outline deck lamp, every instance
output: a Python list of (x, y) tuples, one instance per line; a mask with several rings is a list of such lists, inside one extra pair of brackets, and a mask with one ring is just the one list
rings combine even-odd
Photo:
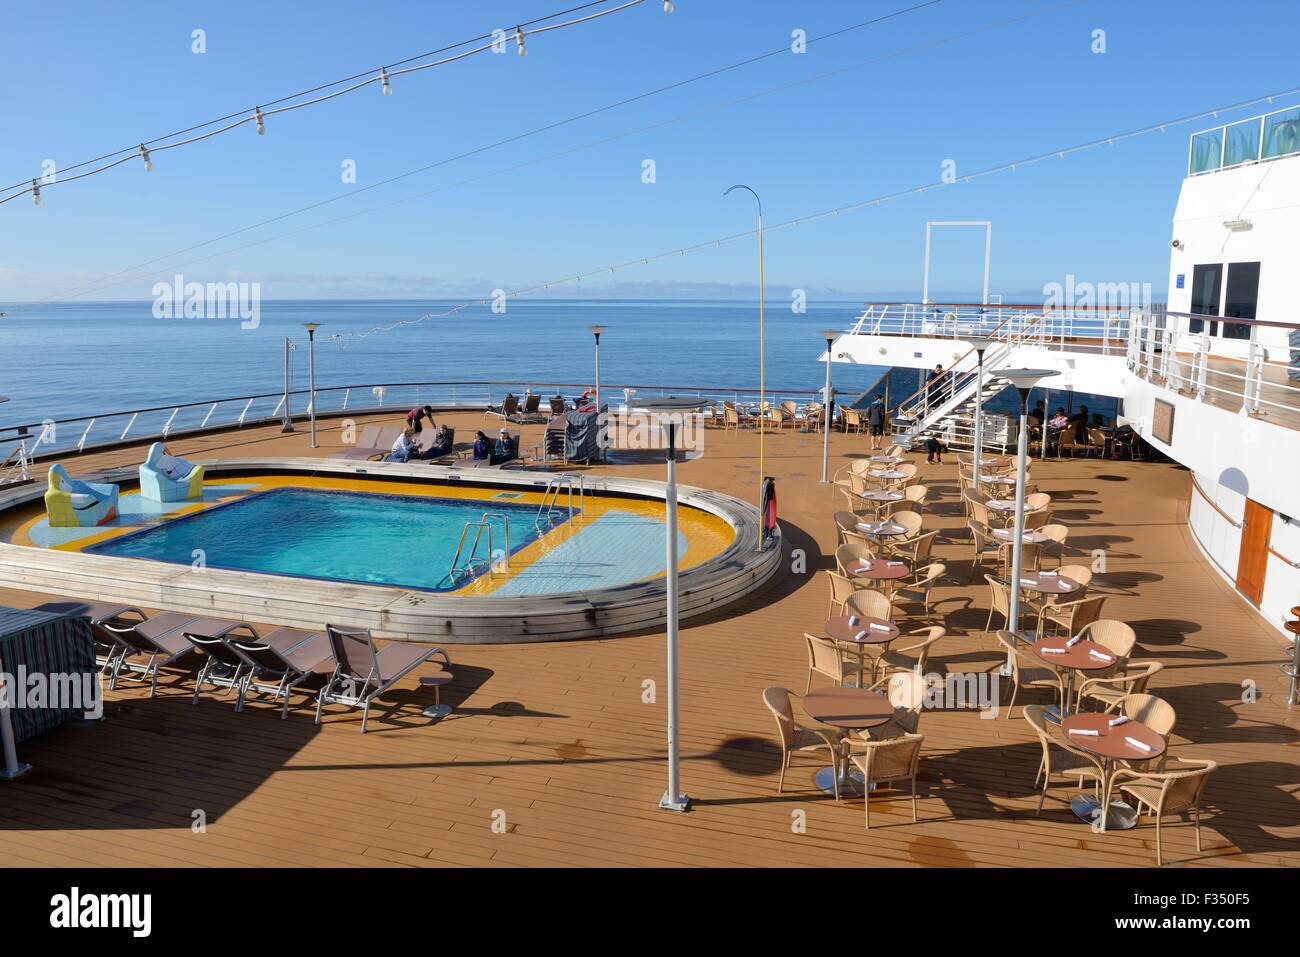
[[(1012, 568), (1009, 592), (1009, 616), (1008, 628), (1013, 634), (1012, 646), (1020, 641), (1020, 581), (1023, 565), (1024, 509), (1025, 501), (1025, 480), (1027, 464), (1028, 398), (1031, 390), (1041, 379), (1060, 374), (1058, 370), (1032, 369), (1014, 369), (999, 372), (999, 376), (1009, 381), (1019, 392), (1019, 421), (1014, 516), (1012, 538)], [(1010, 651), (1002, 675), (1010, 675), (1012, 667)]]
[(317, 448), (316, 405), (315, 373), (314, 366), (314, 333), (320, 327), (320, 323), (308, 322), (303, 324), (309, 335), (309, 405), (311, 432), (311, 448)]
[(824, 395), (823, 450), (823, 464), (821, 483), (829, 484), (828, 459), (828, 447), (831, 409), (834, 393), (832, 385), (832, 373), (831, 368), (833, 343), (839, 334), (837, 330), (825, 329), (820, 334), (827, 344), (826, 355), (826, 371)]
[(707, 404), (703, 399), (686, 397), (669, 397), (645, 399), (637, 404), (637, 409), (655, 418), (665, 430), (667, 475), (665, 500), (666, 520), (666, 615), (668, 706), (668, 786), (659, 803), (660, 808), (682, 812), (688, 810), (691, 799), (680, 791), (680, 737), (678, 723), (678, 588), (676, 450), (677, 429), (688, 416), (698, 412)]
[(978, 366), (975, 399), (974, 452), (973, 487), (979, 493), (982, 453), (983, 449), (982, 396), (984, 381), (983, 365), (985, 351), (995, 342), (992, 337), (980, 335), (965, 336), (968, 344), (976, 351)]

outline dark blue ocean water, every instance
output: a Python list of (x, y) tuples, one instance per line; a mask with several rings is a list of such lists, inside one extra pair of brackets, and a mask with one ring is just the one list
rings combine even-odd
[[(321, 323), (316, 351), (318, 389), (389, 382), (493, 380), (520, 387), (555, 382), (589, 384), (594, 376), (592, 324), (602, 324), (601, 375), (604, 385), (656, 385), (755, 391), (759, 378), (758, 315), (754, 302), (553, 300), (511, 301), (504, 316), (483, 305), (443, 318), (360, 337), (374, 327), (447, 310), (452, 303), (421, 301), (314, 300), (261, 302), (257, 328), (243, 328), (237, 319), (154, 318), (151, 302), (17, 306), (0, 323), (0, 349), (5, 358), (0, 427), (281, 390), (283, 383), (284, 339), (292, 336), (302, 347), (291, 353), (293, 388), (307, 387), (306, 321)], [(767, 308), (765, 364), (769, 392), (820, 389), (826, 368), (816, 360), (823, 348), (822, 329), (847, 329), (862, 307), (854, 302), (810, 302), (803, 314), (792, 313), (787, 302)], [(836, 388), (854, 395), (876, 384), (888, 370), (881, 367), (834, 365)], [(892, 397), (901, 398), (917, 387), (916, 371), (894, 372)]]

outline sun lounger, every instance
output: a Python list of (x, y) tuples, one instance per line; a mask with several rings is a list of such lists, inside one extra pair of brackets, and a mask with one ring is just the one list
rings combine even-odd
[(512, 394), (508, 394), (499, 406), (490, 406), (485, 410), (484, 417), (491, 415), (497, 416), (508, 420), (518, 412), (519, 403), (519, 399)]
[(231, 620), (210, 618), (196, 618), (182, 628), (183, 638), (204, 655), (204, 663), (196, 678), (192, 702), (197, 705), (206, 684), (233, 690), (242, 688), (246, 663), (230, 646), (225, 639), (241, 635), (252, 642), (260, 639), (256, 631), (250, 624)]
[(367, 461), (368, 460), (381, 459), (391, 453), (393, 445), (405, 429), (398, 427), (380, 427), (366, 426), (363, 430), (355, 447), (331, 453), (331, 458)]
[[(160, 669), (172, 665), (194, 653), (196, 648), (183, 636), (185, 628), (200, 620), (200, 616), (176, 612), (161, 612), (136, 623), (120, 619), (103, 621), (101, 627), (126, 646), (110, 676), (110, 689), (114, 688), (124, 669), (138, 673), (138, 680), (149, 681), (151, 685), (151, 698), (156, 696), (157, 681)], [(144, 665), (129, 664), (126, 659), (138, 654), (148, 658)]]
[(343, 629), (327, 624), (326, 631), (336, 663), (332, 674), (318, 695), (316, 721), (320, 722), (323, 705), (336, 703), (363, 709), (361, 732), (365, 734), (370, 706), (373, 700), (414, 669), (435, 655), (441, 655), (445, 666), (450, 666), (450, 658), (442, 648), (395, 641), (382, 649), (377, 648), (368, 629)]
[[(323, 633), (290, 628), (279, 628), (255, 641), (229, 635), (224, 641), (248, 665), (235, 710), (241, 711), (248, 690), (272, 694), (273, 702), (283, 695), (282, 720), (287, 717), (291, 691), (312, 677), (317, 677), (323, 682), (333, 674), (335, 661), (328, 636)], [(274, 680), (274, 684), (258, 683), (262, 679)]]
[(539, 412), (541, 398), (540, 394), (527, 394), (525, 399), (523, 407), (518, 409), (513, 415), (505, 416), (509, 421), (517, 423), (534, 423), (544, 421), (545, 417)]

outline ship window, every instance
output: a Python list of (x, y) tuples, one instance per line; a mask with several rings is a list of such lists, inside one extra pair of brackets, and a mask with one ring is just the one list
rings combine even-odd
[[(1220, 311), (1220, 294), (1223, 265), (1217, 264), (1195, 265), (1193, 274), (1190, 313), (1205, 316), (1218, 316)], [(1189, 331), (1193, 333), (1203, 332), (1203, 320), (1194, 318), (1189, 321)], [(1211, 334), (1217, 333), (1217, 323), (1211, 323)]]
[[(1224, 314), (1225, 318), (1256, 319), (1260, 268), (1260, 262), (1243, 262), (1228, 265)], [(1223, 328), (1224, 338), (1250, 339), (1250, 327), (1246, 324), (1225, 322)]]

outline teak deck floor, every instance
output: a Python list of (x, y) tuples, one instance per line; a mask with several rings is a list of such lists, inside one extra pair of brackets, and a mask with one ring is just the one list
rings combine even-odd
[[(419, 715), (429, 696), (409, 680), (372, 713), (370, 734), (359, 734), (359, 713), (332, 708), (319, 728), (302, 705), (286, 721), (258, 702), (237, 716), (228, 697), (190, 704), (191, 679), (165, 680), (155, 701), (132, 685), (111, 695), (104, 722), (66, 726), (20, 746), (35, 771), (0, 790), (0, 861), (13, 865), (213, 866), (306, 865), (730, 865), (1145, 866), (1154, 864), (1154, 826), (1099, 834), (1070, 814), (1065, 787), (1053, 786), (1041, 817), (1034, 816), (1039, 745), (1022, 717), (984, 719), (975, 711), (926, 711), (918, 824), (898, 791), (873, 799), (872, 829), (865, 832), (860, 798), (837, 804), (811, 784), (824, 759), (797, 757), (784, 794), (777, 794), (776, 728), (759, 695), (770, 684), (802, 691), (806, 676), (803, 631), (818, 631), (825, 617), (837, 494), (819, 483), (821, 436), (786, 431), (767, 438), (767, 472), (777, 477), (786, 550), (803, 550), (807, 573), (789, 572), (762, 595), (681, 632), (683, 786), (696, 803), (684, 816), (655, 807), (666, 785), (665, 659), (662, 633), (543, 645), (451, 647), (455, 681), (443, 691), (453, 716), (435, 724)], [(1150, 690), (1170, 700), (1179, 715), (1171, 752), (1221, 762), (1208, 788), (1199, 855), (1189, 825), (1171, 817), (1163, 833), (1167, 864), (1294, 865), (1300, 862), (1298, 710), (1285, 706), (1282, 642), (1205, 562), (1184, 526), (1188, 476), (1175, 465), (1078, 459), (1035, 463), (1034, 479), (1056, 499), (1056, 519), (1071, 526), (1071, 546), (1104, 555), (1105, 615), (1133, 623), (1140, 639), (1135, 658), (1155, 657), (1167, 665)], [(957, 579), (936, 590), (936, 616), (950, 632), (937, 647), (930, 670), (988, 670), (1001, 661), (992, 639), (983, 636), (988, 588), (964, 584), (969, 546), (959, 533), (935, 550)], [(680, 481), (752, 498), (758, 486), (756, 434), (709, 430), (704, 457), (681, 465)], [(269, 427), (176, 440), (177, 451), (199, 457), (309, 453), (303, 428), (289, 437)], [(926, 522), (951, 530), (959, 526), (955, 466), (927, 466), (918, 458), (936, 497)], [(76, 472), (139, 461), (139, 448), (97, 454), (75, 461)], [(863, 454), (864, 437), (832, 435), (832, 470)], [(43, 596), (0, 588), (4, 603), (31, 606)], [(660, 478), (662, 464), (616, 466), (624, 474)], [(339, 447), (338, 422), (324, 422), (321, 451)], [(463, 437), (479, 426), (477, 414), (449, 416)], [(647, 679), (657, 685), (657, 703), (642, 702)], [(1029, 691), (1020, 701), (1046, 701)]]

